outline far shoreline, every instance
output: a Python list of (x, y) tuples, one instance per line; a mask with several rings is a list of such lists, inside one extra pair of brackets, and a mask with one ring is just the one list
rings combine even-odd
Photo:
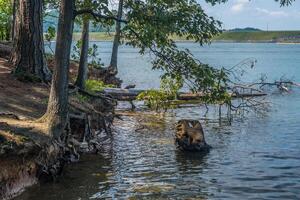
[[(300, 31), (262, 31), (258, 32), (225, 32), (218, 36), (212, 39), (211, 43), (269, 43), (286, 45), (293, 44), (300, 44)], [(114, 37), (114, 33), (100, 32), (90, 32), (90, 42), (112, 42)], [(181, 37), (175, 36), (170, 37), (178, 43), (190, 43), (195, 42), (192, 40), (187, 40)], [(73, 40), (76, 41), (80, 40), (81, 36), (81, 32), (74, 32), (73, 35)]]
[[(247, 44), (270, 44), (287, 45), (300, 45), (300, 42), (285, 42), (267, 41), (243, 41), (225, 40), (212, 40), (211, 43), (230, 43)], [(96, 40), (90, 39), (90, 42), (113, 42), (113, 40), (109, 39)], [(194, 41), (188, 40), (175, 40), (175, 42), (180, 43), (195, 43)], [(77, 38), (73, 38), (73, 42), (79, 41), (78, 40)], [(55, 43), (56, 41), (57, 40), (52, 40), (51, 43)]]

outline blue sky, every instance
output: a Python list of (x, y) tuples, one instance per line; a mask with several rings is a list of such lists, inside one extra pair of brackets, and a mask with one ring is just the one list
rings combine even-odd
[(279, 3), (272, 0), (228, 0), (227, 3), (214, 6), (207, 4), (203, 3), (205, 0), (198, 0), (201, 5), (206, 11), (209, 16), (212, 16), (219, 20), (223, 22), (223, 28), (228, 29), (236, 28), (253, 27), (265, 30), (268, 28), (270, 30), (300, 30), (300, 1), (296, 0), (291, 7), (280, 7)]

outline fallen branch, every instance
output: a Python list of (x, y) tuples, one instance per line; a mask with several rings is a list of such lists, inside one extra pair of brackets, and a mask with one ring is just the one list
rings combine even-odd
[[(104, 90), (105, 95), (106, 94), (109, 95), (115, 99), (121, 101), (132, 101), (136, 100), (137, 96), (141, 93), (145, 91), (145, 90), (125, 89), (112, 88), (108, 88)], [(202, 93), (188, 93), (182, 92), (178, 94), (178, 100), (198, 100), (204, 97), (206, 95)], [(254, 97), (265, 96), (268, 94), (258, 91), (260, 92), (252, 93), (232, 93), (232, 97), (235, 98)]]

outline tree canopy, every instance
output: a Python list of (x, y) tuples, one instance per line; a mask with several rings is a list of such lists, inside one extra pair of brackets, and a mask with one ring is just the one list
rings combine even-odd
[(11, 1), (9, 0), (0, 0), (0, 39), (9, 39), (10, 31), (11, 20), (12, 10)]

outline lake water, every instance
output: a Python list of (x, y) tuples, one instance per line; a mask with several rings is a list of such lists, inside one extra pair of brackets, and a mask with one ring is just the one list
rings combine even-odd
[[(183, 118), (200, 119), (203, 115), (203, 109), (199, 107), (180, 108), (170, 112), (165, 117), (124, 117), (123, 121), (116, 120), (114, 130), (114, 139), (103, 146), (103, 151), (98, 155), (92, 155), (84, 156), (80, 162), (67, 167), (65, 174), (58, 183), (51, 183), (39, 185), (30, 188), (17, 199), (30, 200), (42, 199), (47, 200), (112, 199), (258, 199), (300, 199), (300, 89), (295, 89), (292, 93), (286, 94), (272, 93), (268, 98), (272, 103), (269, 111), (265, 116), (250, 115), (245, 119), (235, 119), (231, 125), (203, 122), (206, 135), (206, 140), (213, 148), (207, 155), (185, 154), (177, 150), (174, 144), (174, 125), (177, 120)], [(231, 67), (244, 59), (253, 57), (258, 61), (254, 70), (249, 71), (242, 80), (247, 81), (255, 80), (262, 74), (267, 74), (270, 80), (278, 79), (283, 75), (300, 83), (300, 45), (216, 43), (206, 47), (201, 47), (191, 43), (181, 43), (178, 45), (191, 49), (195, 56), (203, 62), (218, 66)], [(124, 84), (136, 84), (138, 88), (159, 87), (159, 78), (160, 72), (151, 71), (151, 57), (147, 54), (141, 57), (136, 50), (128, 47), (121, 47), (119, 58), (119, 65), (120, 77), (124, 80)], [(101, 42), (99, 50), (104, 63), (108, 63), (110, 56), (111, 42)], [(210, 117), (214, 118), (214, 111), (212, 107)], [(145, 124), (142, 130), (141, 123)]]

